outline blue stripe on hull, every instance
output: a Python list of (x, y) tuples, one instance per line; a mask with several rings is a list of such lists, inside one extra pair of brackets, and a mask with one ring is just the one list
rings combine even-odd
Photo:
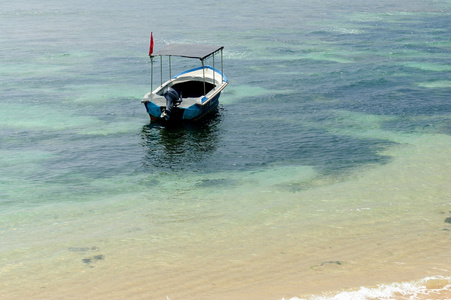
[(211, 111), (217, 107), (219, 103), (219, 99), (220, 93), (217, 94), (217, 95), (210, 100), (207, 104), (203, 105), (199, 113), (196, 117), (192, 118), (193, 121), (199, 120), (200, 119), (206, 115)]
[[(185, 109), (183, 107), (182, 109), (178, 108), (181, 112), (178, 116), (182, 116), (181, 119), (186, 120), (196, 121), (202, 118), (218, 106), (219, 102), (219, 98), (221, 93), (219, 93), (204, 105), (193, 105)], [(149, 115), (152, 121), (163, 120), (160, 118), (162, 111), (161, 107), (151, 102), (144, 103), (144, 104)]]
[(144, 103), (146, 109), (151, 118), (155, 118), (156, 119), (160, 118), (160, 116), (162, 112), (161, 107), (157, 105), (152, 102), (146, 102), (148, 103)]
[[(205, 69), (209, 69), (215, 72), (221, 76), (222, 76), (223, 83), (224, 82), (228, 82), (228, 81), (225, 75), (219, 70), (208, 65), (207, 65), (203, 68)], [(198, 67), (188, 70), (184, 71), (174, 76), (173, 79), (175, 79), (182, 75), (195, 71), (204, 69), (202, 68), (204, 67)]]

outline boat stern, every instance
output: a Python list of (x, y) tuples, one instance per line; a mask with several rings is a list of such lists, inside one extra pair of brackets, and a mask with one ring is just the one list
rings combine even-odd
[(147, 112), (152, 120), (156, 120), (159, 119), (163, 111), (163, 107), (154, 102), (155, 95), (151, 92), (148, 92), (141, 101), (141, 103), (143, 103), (145, 107)]

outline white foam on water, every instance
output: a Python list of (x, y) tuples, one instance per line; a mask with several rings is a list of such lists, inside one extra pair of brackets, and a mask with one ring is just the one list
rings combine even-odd
[(409, 62), (401, 64), (407, 67), (414, 68), (427, 71), (431, 71), (442, 72), (451, 71), (451, 65), (447, 64), (429, 63), (428, 63)]
[(325, 30), (329, 31), (333, 33), (344, 34), (361, 34), (365, 32), (362, 30), (355, 29), (343, 28), (333, 28), (331, 29), (327, 29)]
[(387, 299), (450, 299), (451, 293), (451, 277), (435, 276), (437, 277), (427, 277), (418, 281), (384, 284), (373, 288), (363, 287), (354, 291), (345, 291), (330, 295), (318, 296), (314, 296), (307, 298), (300, 298), (296, 297), (288, 299), (290, 300), (352, 300)]
[(417, 83), (419, 87), (434, 88), (450, 88), (451, 86), (451, 81), (449, 80), (441, 80), (437, 81), (433, 81)]

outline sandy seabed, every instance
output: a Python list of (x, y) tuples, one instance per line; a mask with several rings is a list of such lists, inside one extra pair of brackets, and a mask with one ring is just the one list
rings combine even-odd
[[(33, 242), (27, 247), (9, 247), (5, 254), (0, 275), (0, 299), (7, 299), (235, 299), (313, 299), (322, 295), (332, 298), (344, 291), (358, 291), (360, 287), (377, 290), (377, 285), (387, 285), (424, 279), (417, 285), (430, 292), (422, 298), (419, 293), (415, 299), (450, 299), (449, 281), (451, 257), (450, 244), (451, 224), (444, 221), (451, 216), (450, 156), (451, 140), (448, 136), (422, 136), (409, 141), (408, 145), (391, 149), (386, 154), (395, 157), (391, 163), (358, 172), (347, 180), (292, 193), (263, 190), (257, 186), (253, 192), (249, 189), (232, 191), (222, 197), (238, 203), (250, 197), (256, 199), (240, 206), (229, 205), (218, 213), (209, 206), (222, 204), (186, 203), (156, 222), (150, 210), (142, 208), (102, 215), (60, 224), (52, 230), (66, 229), (73, 233), (56, 241), (46, 239), (53, 227), (35, 229), (34, 233), (22, 228), (11, 229), (6, 236), (7, 245), (13, 243), (11, 236), (18, 240), (34, 235)], [(434, 281), (423, 278), (441, 275), (445, 282), (434, 286)], [(375, 299), (411, 299), (404, 295), (395, 293), (389, 298), (380, 297)], [(103, 230), (101, 234), (84, 235), (83, 231), (93, 231), (97, 226)], [(198, 217), (189, 217), (190, 213), (198, 210)]]

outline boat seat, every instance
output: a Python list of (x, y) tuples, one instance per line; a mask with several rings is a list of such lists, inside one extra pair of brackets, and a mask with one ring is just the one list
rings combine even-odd
[[(192, 82), (185, 82), (177, 83), (172, 86), (183, 98), (196, 98), (200, 97), (204, 95), (204, 83), (200, 81), (195, 81), (197, 82), (190, 81)], [(206, 82), (205, 85), (206, 93), (207, 93), (213, 89), (216, 86), (210, 83)]]

